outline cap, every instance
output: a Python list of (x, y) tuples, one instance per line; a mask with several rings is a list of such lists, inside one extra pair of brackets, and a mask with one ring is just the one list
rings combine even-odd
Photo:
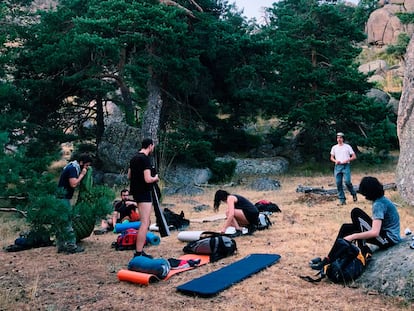
[(339, 132), (335, 135), (338, 137), (339, 136), (340, 137), (344, 137), (345, 135), (343, 134), (345, 133)]

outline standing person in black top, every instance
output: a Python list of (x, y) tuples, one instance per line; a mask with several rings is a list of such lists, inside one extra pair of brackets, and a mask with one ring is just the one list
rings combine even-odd
[(231, 226), (235, 228), (237, 233), (240, 235), (242, 232), (242, 227), (252, 228), (257, 222), (259, 211), (255, 205), (248, 200), (242, 196), (234, 194), (230, 194), (224, 190), (219, 190), (215, 193), (214, 202), (214, 210), (218, 211), (220, 203), (223, 202), (227, 203), (226, 217), (226, 221), (222, 228), (221, 233), (225, 233), (226, 229)]
[(151, 169), (152, 167), (149, 155), (153, 153), (155, 146), (152, 139), (148, 138), (142, 140), (141, 149), (130, 161), (130, 166), (128, 170), (128, 177), (130, 181), (130, 192), (132, 195), (135, 202), (137, 202), (139, 211), (141, 224), (138, 232), (136, 244), (136, 250), (133, 256), (145, 256), (151, 258), (153, 257), (144, 252), (143, 249), (146, 240), (146, 236), (150, 223), (150, 218), (152, 203), (152, 198), (151, 194), (152, 188), (152, 184), (158, 182), (159, 178), (157, 174), (155, 176), (151, 176)]

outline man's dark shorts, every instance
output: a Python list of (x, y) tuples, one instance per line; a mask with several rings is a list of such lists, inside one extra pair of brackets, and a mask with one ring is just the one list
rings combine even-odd
[(149, 192), (142, 193), (134, 195), (133, 196), (134, 201), (138, 203), (150, 203), (152, 202), (152, 198), (150, 190)]

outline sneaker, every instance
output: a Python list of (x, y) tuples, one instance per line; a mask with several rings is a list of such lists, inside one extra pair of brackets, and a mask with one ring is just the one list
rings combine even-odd
[(104, 228), (99, 229), (95, 230), (94, 229), (94, 234), (97, 235), (102, 235), (108, 232), (108, 230)]
[(310, 265), (312, 264), (316, 264), (321, 262), (323, 260), (319, 257), (317, 257), (312, 259), (311, 259), (309, 263)]
[(358, 200), (356, 192), (354, 195), (353, 193), (353, 202), (357, 202)]
[(243, 235), (242, 230), (240, 230), (236, 229), (236, 232), (233, 234), (229, 236), (233, 237), (238, 237)]
[(310, 263), (310, 267), (314, 270), (322, 270), (324, 266), (328, 264), (329, 262), (328, 258), (325, 257), (324, 259), (319, 262), (315, 263), (314, 264)]
[(341, 206), (346, 205), (346, 201), (342, 201), (337, 204), (339, 206)]
[(190, 267), (198, 266), (200, 264), (201, 260), (202, 259), (195, 259), (193, 260), (191, 259), (187, 261)]
[(146, 257), (150, 259), (153, 259), (153, 256), (150, 255), (145, 253), (144, 251), (138, 252), (139, 251), (135, 251), (133, 257), (142, 256)]

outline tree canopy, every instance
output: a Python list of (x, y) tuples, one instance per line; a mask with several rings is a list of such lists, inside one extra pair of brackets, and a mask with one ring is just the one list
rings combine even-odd
[[(321, 2), (314, 0), (286, 0), (275, 3), (268, 11), (269, 22), (262, 26), (246, 20), (226, 1), (90, 0), (61, 0), (56, 7), (31, 14), (26, 10), (19, 11), (20, 23), (9, 23), (10, 8), (17, 3), (29, 5), (31, 1), (12, 1), (3, 3), (2, 20), (7, 26), (0, 36), (5, 51), (0, 61), (2, 111), (16, 120), (12, 127), (3, 124), (2, 131), (24, 134), (33, 150), (55, 152), (60, 143), (72, 140), (91, 140), (98, 145), (105, 127), (105, 104), (111, 101), (123, 110), (127, 124), (143, 128), (153, 122), (160, 140), (164, 137), (167, 152), (177, 153), (177, 140), (201, 150), (210, 149), (212, 159), (215, 153), (244, 152), (266, 141), (280, 142), (285, 138), (294, 139), (301, 153), (317, 160), (325, 158), (336, 131), (344, 131), (354, 144), (379, 150), (388, 150), (396, 146), (395, 118), (388, 108), (364, 96), (371, 87), (364, 75), (358, 72), (355, 60), (360, 51), (357, 44), (365, 39), (361, 26), (361, 14), (372, 9), (371, 1), (364, 2), (356, 9), (341, 2)], [(278, 120), (279, 127), (271, 134), (281, 137), (257, 136), (244, 130), (249, 123), (253, 123), (259, 118)]]

